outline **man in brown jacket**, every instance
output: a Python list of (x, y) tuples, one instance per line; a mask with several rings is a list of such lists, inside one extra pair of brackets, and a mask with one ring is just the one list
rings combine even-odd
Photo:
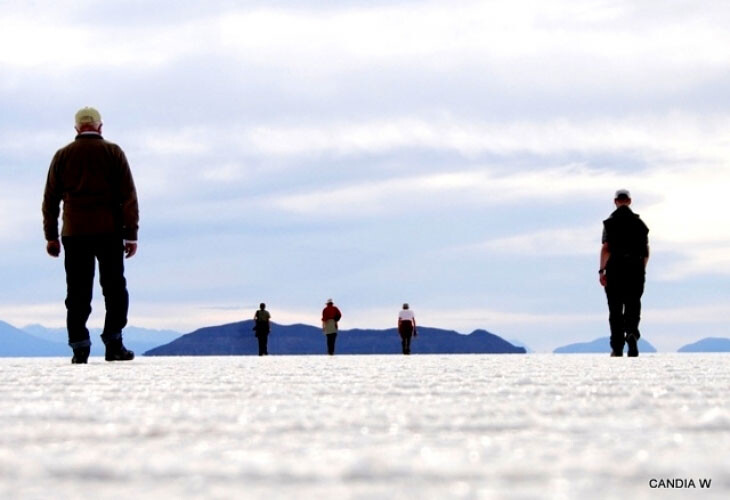
[(94, 108), (86, 107), (77, 112), (75, 118), (76, 139), (55, 153), (49, 169), (42, 208), (47, 254), (57, 258), (61, 251), (58, 228), (59, 204), (63, 200), (63, 225), (61, 239), (65, 253), (67, 326), (70, 345), (74, 353), (72, 363), (87, 363), (91, 344), (86, 323), (90, 314), (96, 260), (99, 264), (100, 282), (104, 296), (106, 312), (104, 328), (101, 337), (106, 347), (105, 360), (110, 361), (132, 360), (135, 355), (122, 344), (122, 329), (126, 326), (129, 300), (124, 273), (123, 257), (133, 257), (137, 250), (138, 208), (136, 189), (125, 154), (119, 146), (107, 141), (101, 135), (102, 123), (100, 113)]

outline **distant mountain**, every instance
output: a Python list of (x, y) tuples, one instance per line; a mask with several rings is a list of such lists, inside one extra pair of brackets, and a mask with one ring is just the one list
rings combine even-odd
[[(589, 342), (571, 344), (557, 348), (552, 352), (561, 354), (578, 353), (609, 353), (610, 351), (609, 337), (602, 337)], [(640, 337), (638, 344), (639, 352), (652, 353), (657, 352), (655, 347)]]
[(7, 323), (0, 321), (0, 357), (30, 357), (53, 356), (63, 356), (69, 354), (69, 348), (65, 345), (37, 338)]
[[(211, 355), (258, 355), (257, 340), (254, 336), (252, 319), (246, 321), (204, 328), (182, 336), (170, 343), (147, 351), (144, 355), (157, 356), (184, 355), (188, 356)], [(525, 353), (524, 348), (516, 347), (503, 339), (484, 330), (476, 330), (470, 334), (466, 335), (452, 331), (423, 327), (418, 327), (418, 336), (412, 342), (412, 353)], [(325, 338), (320, 328), (304, 324), (284, 325), (272, 323), (269, 341), (269, 352), (273, 354), (322, 354), (326, 352)], [(400, 339), (396, 329), (378, 330), (353, 329), (339, 331), (336, 352), (340, 354), (392, 354), (401, 353)]]
[(677, 350), (680, 352), (687, 353), (694, 352), (730, 352), (730, 338), (723, 338), (711, 337), (702, 339), (694, 343), (686, 345)]
[[(138, 354), (158, 346), (167, 343), (180, 336), (180, 333), (170, 330), (154, 330), (130, 326), (123, 330), (124, 343), (127, 347)], [(50, 355), (70, 355), (71, 351), (67, 344), (67, 332), (65, 327), (57, 328), (48, 328), (38, 324), (34, 324), (23, 327), (22, 331), (38, 339), (57, 344), (63, 347), (59, 353)], [(92, 345), (91, 355), (104, 355), (104, 345), (100, 338), (101, 328), (91, 328), (90, 333)], [(33, 346), (29, 343), (26, 347), (29, 356), (45, 355), (47, 354), (33, 354)]]

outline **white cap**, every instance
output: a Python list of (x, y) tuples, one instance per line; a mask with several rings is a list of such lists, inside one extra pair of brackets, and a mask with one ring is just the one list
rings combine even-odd
[(86, 106), (88, 107), (81, 108), (75, 115), (75, 122), (76, 126), (87, 124), (101, 123), (101, 116), (98, 110), (92, 107)]
[(328, 298), (326, 302), (326, 304), (331, 304), (333, 303), (333, 299), (332, 298)]
[(620, 189), (616, 191), (615, 195), (615, 199), (624, 198), (626, 198), (631, 199), (631, 195), (628, 189)]

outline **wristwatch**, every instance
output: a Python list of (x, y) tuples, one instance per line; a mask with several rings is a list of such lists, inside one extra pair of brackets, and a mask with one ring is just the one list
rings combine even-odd
[(600, 269), (598, 271), (599, 274), (604, 274), (606, 271), (606, 269), (604, 268)]

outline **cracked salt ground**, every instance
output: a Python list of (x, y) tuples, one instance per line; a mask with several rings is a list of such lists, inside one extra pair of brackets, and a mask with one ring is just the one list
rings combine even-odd
[[(66, 358), (0, 359), (0, 498), (8, 498), (332, 498), (688, 498), (727, 498), (730, 493), (730, 357), (723, 355), (656, 354), (633, 359), (593, 355), (336, 356), (141, 358), (127, 364), (111, 364), (94, 357), (87, 366), (72, 366)], [(650, 487), (650, 479), (713, 479), (710, 490), (660, 490)]]

